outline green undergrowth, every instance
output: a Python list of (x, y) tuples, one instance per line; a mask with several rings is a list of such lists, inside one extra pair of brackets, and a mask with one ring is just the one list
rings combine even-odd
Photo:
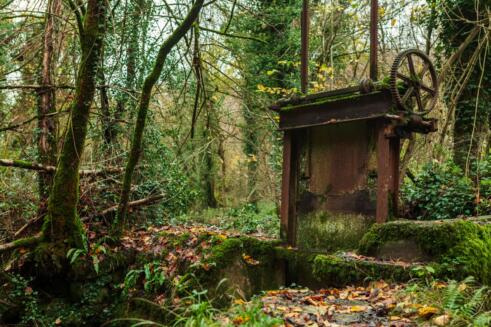
[(431, 259), (439, 274), (443, 276), (451, 276), (458, 279), (462, 279), (468, 276), (473, 276), (485, 284), (491, 283), (491, 227), (487, 224), (479, 224), (473, 221), (456, 220), (445, 222), (420, 223), (410, 222), (394, 222), (381, 225), (374, 225), (371, 229), (363, 238), (360, 243), (359, 250), (362, 254), (375, 256), (386, 242), (397, 240), (412, 240), (422, 252)]
[(407, 285), (405, 289), (399, 294), (398, 303), (417, 303), (419, 306), (413, 306), (411, 310), (403, 310), (401, 306), (397, 306), (393, 311), (393, 315), (416, 314), (422, 317), (421, 321), (422, 325), (428, 324), (428, 317), (418, 312), (423, 312), (424, 308), (431, 309), (426, 311), (432, 315), (431, 319), (432, 325), (443, 326), (463, 326), (486, 327), (491, 325), (491, 292), (487, 286), (483, 286), (475, 281), (471, 276), (461, 281), (451, 280), (447, 282), (436, 280), (425, 281), (423, 280), (417, 280)]
[(209, 208), (203, 211), (193, 212), (175, 217), (170, 220), (172, 225), (179, 224), (190, 224), (197, 223), (215, 226), (219, 226), (223, 230), (234, 230), (244, 234), (248, 234), (257, 233), (272, 237), (279, 237), (279, 221), (277, 208), (274, 202), (260, 202), (256, 204), (247, 204), (238, 207), (224, 208)]
[[(186, 302), (196, 292), (206, 292), (207, 301), (215, 307), (228, 307), (235, 297), (249, 297), (259, 293), (264, 289), (275, 289), (284, 284), (281, 273), (281, 268), (277, 267), (274, 255), (278, 241), (269, 241), (246, 237), (231, 237), (217, 233), (181, 232), (176, 234), (163, 230), (155, 241), (162, 242), (139, 250), (132, 248), (119, 247), (117, 251), (108, 245), (100, 244), (85, 252), (70, 251), (70, 255), (67, 259), (71, 266), (62, 279), (58, 272), (49, 275), (44, 274), (25, 280), (15, 275), (1, 281), (4, 286), (0, 292), (0, 298), (8, 299), (6, 303), (0, 302), (0, 322), (29, 326), (35, 323), (46, 326), (53, 326), (61, 321), (63, 326), (95, 326), (118, 317), (151, 317), (169, 322), (177, 322), (176, 318), (162, 313), (160, 309), (142, 304), (146, 301), (158, 301), (163, 307), (172, 308)], [(31, 274), (35, 276), (35, 270), (43, 268), (32, 262)], [(254, 322), (256, 318), (249, 316), (249, 320)], [(38, 257), (37, 250), (31, 257)]]

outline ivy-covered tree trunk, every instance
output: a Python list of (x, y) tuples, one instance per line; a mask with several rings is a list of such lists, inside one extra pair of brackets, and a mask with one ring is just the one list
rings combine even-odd
[(479, 159), (480, 153), (484, 139), (484, 134), (489, 114), (489, 102), (477, 98), (477, 91), (475, 87), (470, 86), (467, 91), (463, 93), (462, 98), (457, 102), (456, 107), (454, 127), (454, 144), (453, 151), (455, 163), (468, 173), (471, 163)]
[(205, 0), (196, 0), (191, 9), (185, 18), (177, 28), (160, 47), (158, 54), (151, 72), (146, 78), (143, 85), (138, 107), (137, 119), (133, 135), (130, 152), (125, 171), (116, 220), (115, 225), (116, 230), (121, 230), (126, 218), (133, 174), (141, 153), (143, 132), (145, 127), (146, 118), (153, 88), (160, 76), (167, 56), (173, 48), (190, 29), (198, 17)]
[[(491, 4), (487, 1), (477, 2), (473, 0), (445, 0), (440, 4), (445, 7), (445, 11), (438, 11), (437, 22), (440, 26), (440, 34), (439, 38), (443, 52), (448, 57), (456, 57), (452, 64), (452, 70), (453, 76), (448, 76), (445, 92), (445, 99), (451, 108), (455, 106), (455, 117), (453, 133), (454, 141), (453, 153), (455, 162), (468, 173), (472, 163), (481, 155), (482, 141), (486, 132), (490, 128), (486, 124), (489, 118), (491, 109), (489, 102), (491, 98), (491, 76), (488, 72), (491, 68), (491, 51), (489, 51), (489, 14), (491, 10)], [(431, 0), (432, 6), (437, 6), (440, 2)], [(469, 35), (473, 37), (468, 41)]]
[[(56, 131), (57, 125), (57, 121), (54, 116), (56, 113), (56, 103), (54, 83), (53, 79), (54, 61), (54, 42), (56, 26), (56, 21), (55, 16), (58, 16), (61, 10), (61, 0), (49, 0), (47, 6), (46, 20), (44, 33), (43, 48), (41, 64), (40, 85), (43, 87), (38, 90), (38, 104), (37, 108), (38, 122), (37, 138), (38, 150), (38, 163), (49, 166), (56, 165), (57, 149)], [(39, 213), (44, 215), (53, 175), (44, 173), (39, 173), (38, 177), (40, 206)]]
[(76, 83), (75, 97), (71, 106), (71, 114), (64, 141), (48, 203), (48, 212), (42, 229), (45, 240), (55, 243), (60, 243), (70, 247), (83, 247), (83, 228), (77, 213), (77, 205), (79, 198), (79, 166), (83, 153), (91, 105), (94, 97), (97, 71), (105, 28), (105, 22), (107, 1), (88, 0), (86, 9), (72, 8), (76, 15), (79, 29), (81, 48), (81, 56)]
[(130, 3), (130, 13), (128, 21), (129, 36), (127, 37), (126, 44), (126, 63), (125, 90), (121, 92), (117, 100), (114, 112), (114, 123), (112, 124), (111, 139), (112, 144), (116, 138), (119, 131), (118, 121), (122, 119), (128, 110), (134, 111), (135, 103), (136, 102), (133, 98), (134, 94), (133, 92), (137, 86), (137, 77), (138, 67), (137, 60), (140, 53), (139, 48), (139, 38), (144, 27), (142, 21), (142, 17), (144, 14), (145, 0), (135, 0)]
[(100, 67), (98, 70), (98, 74), (97, 79), (100, 85), (99, 89), (100, 107), (101, 112), (102, 132), (103, 140), (109, 151), (111, 146), (113, 139), (114, 124), (115, 122), (112, 117), (109, 105), (109, 100), (108, 89), (106, 85), (106, 79), (104, 71), (104, 64), (105, 60), (104, 55), (104, 44), (101, 49), (101, 58)]

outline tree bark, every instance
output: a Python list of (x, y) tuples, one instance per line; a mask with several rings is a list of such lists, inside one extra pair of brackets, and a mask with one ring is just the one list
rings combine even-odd
[(121, 230), (126, 218), (133, 173), (135, 168), (138, 163), (141, 151), (142, 143), (142, 138), (152, 90), (154, 85), (158, 81), (168, 54), (179, 41), (189, 30), (198, 17), (205, 0), (196, 0), (191, 9), (185, 18), (177, 28), (161, 46), (151, 72), (145, 79), (138, 107), (137, 119), (133, 136), (130, 153), (126, 167), (116, 220), (114, 223), (116, 229)]
[[(61, 0), (49, 0), (47, 5), (46, 22), (43, 41), (42, 70), (40, 76), (40, 85), (44, 87), (37, 90), (38, 96), (38, 101), (37, 114), (39, 118), (38, 123), (37, 146), (38, 144), (38, 160), (41, 165), (56, 165), (57, 145), (56, 133), (57, 127), (55, 88), (50, 87), (53, 85), (54, 55), (54, 41), (56, 30), (55, 16), (59, 15), (61, 8)], [(38, 178), (40, 207), (38, 212), (44, 215), (46, 208), (46, 204), (52, 182), (53, 176), (49, 174), (39, 174)]]
[(79, 197), (79, 171), (80, 161), (83, 153), (89, 118), (90, 108), (95, 92), (95, 79), (100, 58), (100, 52), (105, 31), (106, 1), (88, 0), (86, 11), (82, 18), (82, 12), (77, 8), (73, 9), (78, 22), (81, 46), (81, 56), (76, 84), (75, 97), (71, 106), (71, 115), (59, 161), (57, 167), (48, 203), (48, 210), (43, 227), (43, 233), (47, 241), (62, 244), (69, 247), (83, 247), (83, 228), (76, 210)]

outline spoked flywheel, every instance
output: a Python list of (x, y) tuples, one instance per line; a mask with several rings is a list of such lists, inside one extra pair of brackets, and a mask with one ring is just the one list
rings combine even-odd
[(435, 107), (438, 96), (438, 82), (435, 69), (431, 61), (427, 55), (421, 51), (416, 49), (411, 49), (401, 52), (396, 58), (391, 69), (390, 82), (390, 88), (394, 102), (398, 109), (404, 111), (420, 115), (424, 115), (428, 113)]

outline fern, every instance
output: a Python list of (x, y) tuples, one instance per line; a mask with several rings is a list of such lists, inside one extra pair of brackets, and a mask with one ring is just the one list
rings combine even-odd
[(472, 325), (472, 326), (477, 327), (486, 327), (491, 326), (491, 312), (488, 311), (480, 314), (477, 316), (476, 317)]
[(460, 290), (461, 286), (468, 283), (467, 279), (461, 283), (457, 283), (456, 281), (450, 281), (444, 293), (444, 297), (443, 304), (444, 309), (451, 311), (457, 310), (463, 302), (464, 296)]
[(453, 326), (491, 326), (491, 312), (485, 311), (489, 301), (490, 293), (489, 288), (484, 286), (478, 288), (474, 278), (468, 276), (463, 282), (450, 281), (444, 292), (442, 304), (443, 309), (453, 317), (451, 324)]
[(487, 296), (488, 291), (487, 287), (482, 287), (477, 289), (470, 299), (467, 299), (465, 303), (459, 308), (456, 311), (457, 314), (467, 318), (471, 319), (475, 316), (481, 311), (483, 306), (484, 300)]

